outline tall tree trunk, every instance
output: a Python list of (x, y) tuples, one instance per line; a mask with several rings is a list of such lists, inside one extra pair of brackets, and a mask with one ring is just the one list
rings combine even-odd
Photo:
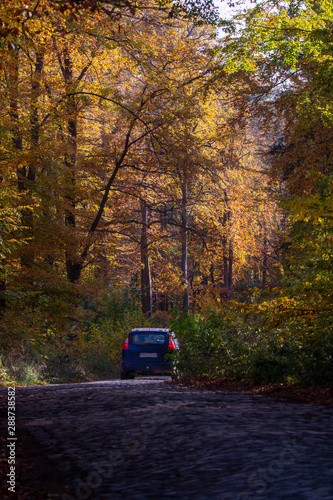
[[(71, 94), (67, 98), (66, 102), (67, 130), (67, 139), (65, 156), (64, 160), (65, 168), (65, 199), (67, 207), (65, 214), (65, 225), (73, 231), (73, 242), (67, 242), (67, 248), (65, 253), (66, 257), (66, 263), (67, 279), (71, 282), (77, 282), (80, 278), (82, 267), (82, 262), (75, 247), (76, 241), (75, 235), (76, 221), (76, 173), (77, 141), (77, 108), (75, 96)], [(67, 89), (70, 91), (73, 84), (73, 71), (71, 57), (66, 49), (64, 52), (63, 63), (59, 55), (59, 60)]]
[(223, 231), (222, 243), (223, 251), (223, 263), (224, 291), (222, 295), (223, 299), (230, 300), (232, 297), (233, 273), (233, 242), (231, 234), (231, 230), (232, 213), (227, 193), (228, 192), (224, 191), (225, 207), (222, 219)]
[[(31, 131), (31, 144), (34, 151), (39, 146), (40, 132), (40, 124), (39, 117), (38, 102), (40, 94), (40, 90), (43, 67), (44, 67), (44, 48), (36, 53), (35, 71), (32, 76), (31, 101), (30, 121)], [(29, 180), (34, 181), (35, 179), (35, 167), (32, 163), (29, 167), (29, 171), (28, 176)]]
[(188, 190), (187, 179), (185, 178), (182, 185), (182, 195), (181, 218), (181, 226), (182, 248), (181, 268), (183, 277), (184, 292), (183, 297), (183, 311), (189, 314), (189, 294), (188, 271), (188, 214), (187, 210), (188, 196)]
[(226, 232), (227, 234), (227, 223), (226, 225), (227, 218), (226, 211), (223, 215), (223, 224), (225, 233), (224, 233), (222, 238), (223, 256), (223, 291), (222, 296), (225, 300), (227, 298), (229, 285), (228, 278), (229, 273), (228, 272), (228, 238)]
[(146, 202), (143, 200), (140, 201), (141, 209), (142, 224), (141, 233), (141, 286), (142, 308), (142, 312), (150, 316), (152, 315), (152, 299), (151, 276), (150, 265), (148, 249), (149, 242), (148, 241), (148, 208)]
[(20, 152), (22, 151), (23, 147), (22, 133), (20, 125), (19, 108), (18, 102), (19, 90), (18, 86), (19, 84), (19, 49), (16, 45), (11, 52), (11, 64), (9, 74), (9, 85), (10, 107), (10, 115), (12, 123), (12, 142), (13, 148), (17, 155), (19, 165), (17, 169), (17, 175), (18, 191), (22, 193), (25, 189), (26, 169), (24, 165), (22, 166), (19, 160)]
[(6, 308), (6, 287), (6, 281), (4, 280), (0, 280), (0, 317), (2, 316)]
[[(201, 277), (201, 285), (206, 286), (208, 286), (209, 278), (209, 274), (205, 273), (207, 274), (202, 274)], [(206, 247), (205, 242), (202, 242), (202, 247), (204, 251)]]
[[(22, 132), (20, 126), (20, 122), (18, 100), (19, 90), (18, 86), (19, 78), (19, 48), (13, 50), (14, 59), (11, 71), (10, 111), (12, 121), (12, 141), (15, 152), (21, 152), (23, 148)], [(30, 113), (30, 139), (32, 152), (35, 154), (39, 144), (39, 127), (38, 102), (40, 90), (40, 84), (44, 60), (44, 52), (37, 52), (34, 72), (32, 75), (31, 94)], [(31, 190), (33, 184), (36, 176), (35, 161), (32, 161), (29, 165), (25, 164), (21, 165), (17, 168), (18, 190), (22, 195)], [(23, 208), (21, 214), (21, 219), (24, 238), (32, 239), (34, 234), (34, 227), (33, 212), (31, 208)], [(34, 259), (34, 253), (33, 246), (31, 245), (26, 248), (25, 252), (21, 257), (21, 266), (29, 269), (33, 267)]]
[(212, 263), (210, 267), (210, 280), (212, 285), (216, 284), (215, 283), (215, 278), (214, 273), (215, 267), (214, 269), (214, 264)]
[(228, 268), (228, 276), (227, 299), (230, 301), (232, 297), (233, 281), (233, 241), (231, 235), (229, 241), (229, 247)]
[[(30, 114), (30, 139), (32, 154), (32, 160), (26, 168), (25, 177), (22, 183), (22, 189), (28, 191), (32, 191), (36, 178), (36, 161), (40, 138), (40, 126), (38, 104), (40, 93), (40, 87), (43, 67), (44, 65), (44, 51), (36, 52), (36, 57), (34, 73), (32, 75), (31, 93)], [(33, 240), (34, 234), (34, 214), (32, 209), (26, 208), (22, 214), (22, 222), (26, 230), (26, 235)], [(27, 253), (21, 259), (22, 265), (29, 269), (33, 267), (35, 258), (35, 252), (32, 245)]]
[[(27, 180), (31, 181), (31, 173), (29, 167), (21, 161), (23, 146), (23, 136), (20, 124), (19, 107), (18, 99), (19, 95), (19, 49), (16, 44), (11, 53), (12, 55), (11, 61), (10, 76), (10, 114), (12, 122), (12, 140), (13, 148), (17, 155), (17, 160), (18, 164), (17, 171), (17, 184), (18, 190), (24, 200), (24, 194), (28, 188)], [(21, 213), (21, 218), (22, 234), (23, 238), (32, 238), (33, 225), (31, 208), (22, 208)], [(33, 263), (33, 255), (30, 246), (26, 246), (24, 252), (21, 256), (21, 268), (31, 268)]]
[(263, 263), (262, 282), (262, 288), (265, 288), (267, 284), (267, 277), (268, 263), (268, 259), (267, 236), (266, 231), (265, 229), (263, 244)]

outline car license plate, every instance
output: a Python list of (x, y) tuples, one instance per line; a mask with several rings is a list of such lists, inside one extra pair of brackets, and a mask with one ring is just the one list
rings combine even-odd
[(138, 355), (142, 358), (157, 358), (157, 353), (141, 353)]

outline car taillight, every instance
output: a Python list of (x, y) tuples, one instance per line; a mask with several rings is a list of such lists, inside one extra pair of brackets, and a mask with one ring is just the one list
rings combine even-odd
[(176, 349), (175, 344), (172, 338), (173, 337), (169, 337), (169, 341), (168, 348), (174, 350)]
[(123, 346), (123, 350), (128, 349), (129, 347), (129, 338), (127, 337), (124, 342)]

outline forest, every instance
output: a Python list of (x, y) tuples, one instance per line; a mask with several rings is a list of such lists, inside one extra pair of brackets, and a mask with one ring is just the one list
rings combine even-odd
[(232, 18), (222, 19), (210, 0), (9, 0), (0, 4), (0, 385), (53, 383), (118, 377), (122, 345), (130, 328), (148, 326), (169, 327), (175, 331), (181, 345), (177, 362), (182, 377), (231, 377), (275, 383), (333, 385), (333, 159), (333, 4), (327, 0), (262, 0), (239, 6)]

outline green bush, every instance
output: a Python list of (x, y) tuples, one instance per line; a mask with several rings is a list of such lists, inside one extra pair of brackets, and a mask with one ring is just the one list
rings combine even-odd
[[(173, 324), (173, 328), (179, 338), (181, 349), (175, 355), (178, 371), (181, 377), (194, 377), (198, 376), (215, 377), (238, 377), (258, 382), (275, 383), (288, 382), (304, 384), (333, 385), (333, 344), (331, 335), (308, 331), (306, 335), (301, 335), (292, 321), (292, 327), (285, 325), (283, 329), (274, 329), (262, 314), (260, 310), (254, 315), (255, 308), (242, 313), (240, 305), (231, 304), (224, 307), (220, 314), (212, 314), (206, 318), (198, 316), (191, 317), (183, 315), (177, 317)], [(234, 314), (238, 308), (239, 314)]]
[(95, 294), (93, 289), (86, 292), (78, 291), (70, 297), (67, 289), (58, 299), (70, 302), (59, 311), (59, 315), (54, 322), (53, 317), (49, 315), (49, 306), (52, 301), (43, 296), (43, 301), (39, 300), (38, 307), (32, 308), (23, 316), (18, 309), (15, 325), (14, 321), (14, 309), (18, 305), (13, 300), (13, 310), (8, 309), (2, 325), (1, 348), (4, 353), (3, 363), (0, 367), (0, 383), (6, 385), (11, 381), (23, 385), (46, 383), (77, 382), (91, 379), (98, 380), (114, 378), (120, 376), (120, 368), (122, 345), (129, 331), (134, 327), (153, 326), (160, 325), (160, 320), (153, 320), (143, 315), (133, 294), (116, 288), (104, 288)]
[(238, 317), (236, 322), (232, 316), (228, 318), (221, 315), (212, 314), (208, 319), (198, 316), (191, 317), (185, 316), (179, 316), (174, 322), (172, 326), (178, 337), (181, 349), (175, 355), (178, 369), (182, 376), (212, 376), (216, 377), (229, 376), (244, 376), (248, 370), (248, 359), (251, 353), (254, 341), (253, 335), (244, 328), (243, 329)]
[(0, 383), (3, 387), (11, 384), (20, 385), (35, 385), (44, 384), (45, 382), (44, 376), (45, 364), (30, 354), (27, 348), (21, 350), (21, 352), (13, 351), (8, 353), (2, 357), (0, 367)]
[(5, 366), (5, 362), (4, 361), (3, 356), (0, 356), (0, 387), (5, 387), (9, 385), (14, 382), (11, 377), (9, 373), (8, 367)]

